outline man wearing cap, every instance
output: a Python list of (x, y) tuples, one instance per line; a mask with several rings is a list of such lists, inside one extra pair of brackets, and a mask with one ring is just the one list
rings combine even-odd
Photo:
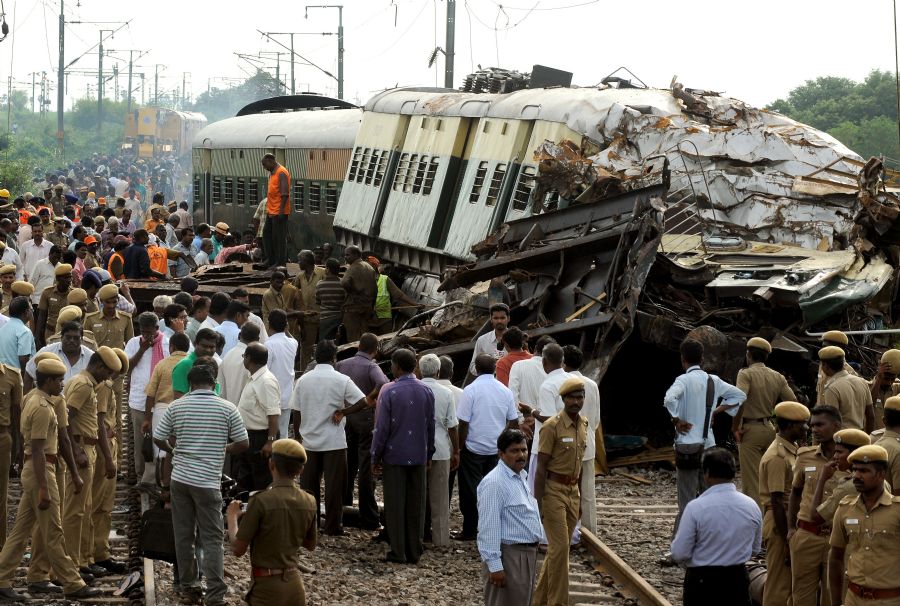
[(584, 404), (585, 387), (583, 379), (570, 376), (559, 388), (559, 393), (563, 400), (563, 410), (545, 421), (541, 429), (534, 495), (539, 505), (548, 544), (548, 549), (537, 580), (533, 605), (539, 606), (568, 604), (569, 544), (579, 516), (580, 502), (580, 489), (583, 454), (587, 446), (588, 420), (579, 414)]
[[(104, 574), (104, 570), (92, 569), (86, 556), (89, 552), (92, 537), (90, 523), (92, 508), (91, 488), (95, 473), (101, 473), (110, 479), (115, 477), (116, 467), (111, 456), (107, 433), (98, 429), (105, 425), (106, 411), (98, 410), (97, 385), (109, 379), (121, 370), (122, 364), (118, 355), (110, 347), (102, 346), (90, 358), (87, 368), (73, 377), (65, 386), (64, 392), (69, 420), (68, 430), (78, 471), (84, 483), (83, 489), (79, 492), (75, 491), (74, 483), (68, 470), (62, 517), (67, 553), (79, 567), (81, 571), (91, 574)], [(104, 463), (104, 470), (95, 469), (97, 461), (96, 448), (98, 444)]]
[(251, 606), (306, 606), (305, 589), (298, 569), (299, 561), (297, 555), (301, 546), (310, 551), (315, 549), (317, 542), (317, 510), (313, 497), (298, 487), (295, 480), (302, 473), (306, 458), (306, 451), (296, 440), (281, 439), (272, 443), (272, 456), (267, 461), (273, 480), (268, 490), (259, 492), (251, 497), (245, 513), (241, 514), (241, 502), (231, 501), (227, 511), (227, 531), (233, 554), (239, 557), (250, 551), (252, 582), (245, 601)]
[(821, 397), (817, 400), (817, 404), (833, 406), (840, 411), (844, 428), (862, 429), (871, 434), (874, 428), (875, 418), (871, 391), (868, 383), (860, 377), (850, 374), (844, 369), (845, 363), (844, 352), (841, 348), (834, 346), (828, 346), (819, 350), (820, 367), (822, 372), (827, 378)]
[[(847, 335), (841, 331), (837, 330), (832, 330), (825, 333), (822, 337), (822, 348), (831, 346), (839, 348), (845, 352), (849, 342)], [(818, 404), (821, 398), (828, 379), (820, 367), (818, 371), (816, 392)], [(856, 371), (845, 361), (843, 369), (852, 375), (857, 375)]]
[[(0, 362), (0, 519), (6, 519), (7, 509), (7, 498), (9, 479), (9, 470), (11, 464), (14, 444), (18, 442), (19, 429), (18, 424), (23, 397), (23, 388), (21, 370), (17, 367)], [(0, 546), (6, 539), (7, 529), (5, 524), (0, 524)]]
[(34, 355), (36, 350), (34, 337), (26, 324), (32, 320), (32, 308), (27, 297), (21, 296), (13, 299), (9, 307), (9, 314), (10, 320), (0, 328), (0, 363), (24, 370), (29, 359)]
[(213, 249), (209, 256), (210, 259), (215, 259), (224, 246), (224, 240), (229, 232), (229, 227), (227, 223), (221, 222), (216, 223), (214, 231), (211, 238)]
[(54, 270), (56, 282), (54, 286), (46, 288), (41, 295), (38, 307), (38, 315), (36, 329), (36, 341), (42, 346), (55, 330), (56, 323), (60, 310), (68, 304), (67, 296), (71, 288), (73, 267), (65, 263), (59, 263)]
[(51, 398), (60, 396), (65, 367), (59, 360), (46, 359), (37, 364), (37, 394), (30, 398), (23, 409), (21, 427), (24, 439), (25, 461), (21, 477), (22, 491), (14, 526), (0, 553), (0, 598), (4, 601), (20, 601), (28, 598), (12, 589), (14, 574), (24, 554), (28, 540), (36, 526), (44, 540), (40, 550), (48, 559), (57, 577), (62, 583), (65, 596), (70, 599), (94, 598), (100, 594), (101, 590), (87, 587), (78, 574), (77, 565), (66, 555), (60, 521), (59, 496), (55, 474), (58, 448), (57, 435), (57, 418)]
[(5, 265), (10, 264), (15, 266), (15, 280), (22, 280), (24, 277), (24, 270), (22, 262), (18, 252), (11, 247), (6, 245), (1, 239), (0, 241), (0, 265)]
[[(827, 538), (830, 533), (830, 520), (822, 520), (812, 506), (822, 469), (833, 460), (835, 448), (834, 435), (841, 427), (840, 415), (836, 408), (828, 406), (817, 406), (811, 410), (810, 425), (816, 446), (800, 447), (797, 453), (788, 508), (788, 539), (791, 566), (793, 606), (818, 606), (817, 595), (821, 587), (823, 594), (827, 593), (826, 573), (827, 569), (828, 543)], [(828, 498), (843, 474), (838, 474), (822, 485), (822, 498)]]
[(65, 231), (67, 226), (65, 218), (61, 216), (57, 216), (54, 221), (54, 231), (48, 234), (46, 239), (53, 244), (58, 246), (62, 249), (68, 249), (71, 240)]
[(12, 285), (16, 280), (15, 275), (16, 269), (14, 265), (9, 264), (0, 266), (0, 285), (2, 285), (2, 290), (0, 290), (0, 309), (8, 307), (9, 304), (15, 296), (12, 291)]
[(756, 501), (759, 497), (759, 464), (762, 456), (774, 439), (775, 433), (770, 421), (775, 405), (782, 401), (794, 401), (795, 397), (786, 380), (780, 373), (766, 366), (766, 361), (772, 350), (770, 343), (763, 338), (755, 337), (748, 340), (746, 356), (747, 368), (741, 369), (737, 376), (736, 387), (747, 394), (747, 398), (737, 411), (732, 423), (732, 429), (739, 448), (742, 492)]
[[(843, 604), (847, 606), (859, 606), (865, 604), (892, 605), (900, 603), (900, 581), (897, 574), (897, 562), (900, 557), (900, 541), (895, 539), (900, 533), (900, 497), (894, 497), (884, 487), (888, 464), (888, 454), (880, 445), (860, 446), (849, 455), (848, 460), (852, 465), (853, 483), (858, 492), (857, 496), (844, 497), (835, 515), (830, 542), (829, 582), (832, 604)], [(843, 588), (846, 580), (846, 594)]]
[(93, 235), (90, 235), (85, 238), (84, 242), (87, 247), (87, 253), (83, 260), (83, 263), (86, 269), (91, 269), (99, 267), (98, 257), (99, 241), (97, 237)]
[(95, 350), (87, 346), (83, 341), (83, 332), (77, 308), (67, 307), (60, 311), (60, 330), (51, 343), (42, 348), (26, 365), (24, 379), (26, 393), (31, 389), (35, 377), (37, 360), (40, 354), (48, 352), (57, 355), (67, 368), (65, 379), (67, 381), (86, 368), (89, 360)]
[(264, 156), (261, 162), (263, 167), (270, 172), (267, 188), (266, 218), (263, 230), (263, 237), (266, 252), (269, 256), (269, 262), (271, 266), (281, 265), (287, 263), (287, 255), (288, 219), (291, 211), (290, 196), (290, 190), (291, 176), (287, 169), (276, 161), (275, 156), (270, 153)]
[(793, 468), (797, 455), (797, 442), (805, 438), (810, 411), (805, 406), (796, 402), (783, 402), (774, 407), (778, 434), (761, 459), (759, 476), (760, 503), (764, 511), (763, 528), (763, 539), (766, 544), (767, 577), (763, 597), (763, 606), (783, 606), (789, 603), (791, 592), (791, 576), (787, 541), (788, 529), (788, 502), (793, 476)]
[(82, 345), (92, 352), (98, 348), (93, 332), (84, 330), (82, 322), (85, 315), (83, 308), (77, 305), (68, 305), (60, 310), (56, 325), (56, 332), (47, 339), (45, 347), (54, 344), (58, 344), (62, 338), (62, 329), (64, 325), (71, 322), (75, 322), (79, 325), (80, 331), (80, 340)]
[[(817, 521), (831, 525), (838, 506), (844, 497), (857, 495), (852, 476), (849, 472), (852, 466), (847, 457), (857, 448), (871, 444), (869, 435), (858, 429), (844, 429), (835, 433), (833, 437), (835, 454), (831, 461), (821, 469), (812, 503)], [(834, 484), (830, 495), (826, 497), (824, 487), (835, 474), (839, 477), (838, 481)]]
[(891, 489), (894, 495), (900, 495), (900, 396), (894, 396), (887, 399), (884, 405), (884, 429), (876, 439), (873, 435), (874, 444), (882, 447), (888, 452), (888, 463), (887, 482), (891, 485)]
[(870, 382), (870, 388), (872, 396), (875, 418), (875, 432), (884, 428), (883, 413), (885, 401), (890, 397), (900, 395), (900, 383), (896, 380), (900, 372), (900, 350), (890, 349), (882, 354), (878, 371)]

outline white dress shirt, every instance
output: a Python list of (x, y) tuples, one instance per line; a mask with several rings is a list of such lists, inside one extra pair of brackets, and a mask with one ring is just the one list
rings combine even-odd
[(454, 407), (455, 409), (458, 405), (463, 392), (463, 389), (456, 386), (448, 379), (438, 379), (437, 383), (448, 388), (453, 395), (454, 401)]
[(539, 390), (547, 375), (543, 369), (543, 363), (540, 354), (529, 359), (516, 361), (511, 367), (510, 372), (509, 387), (517, 401), (524, 403), (534, 408), (538, 406)]
[[(676, 434), (675, 444), (699, 444), (704, 443), (703, 437), (706, 408), (707, 377), (713, 377), (715, 389), (713, 401), (713, 409), (721, 397), (724, 405), (729, 406), (728, 413), (733, 417), (747, 396), (744, 392), (713, 375), (709, 375), (699, 367), (695, 365), (679, 376), (665, 394), (664, 405), (671, 416), (693, 425), (689, 432)], [(710, 448), (716, 446), (712, 429), (713, 415), (710, 413), (709, 426), (704, 448)]]
[(48, 258), (50, 249), (54, 245), (49, 241), (43, 238), (39, 246), (33, 239), (22, 243), (20, 250), (20, 255), (26, 280), (31, 281), (34, 275), (36, 265), (41, 261)]
[(280, 416), (281, 410), (278, 404), (280, 398), (278, 380), (266, 367), (262, 367), (249, 376), (249, 380), (244, 387), (239, 400), (238, 408), (247, 431), (268, 430), (268, 416)]
[(291, 397), (294, 385), (294, 364), (298, 347), (298, 341), (284, 332), (272, 334), (266, 344), (268, 351), (268, 368), (275, 376), (278, 382), (280, 390), (279, 405), (281, 410), (287, 410), (290, 406)]
[(55, 281), (55, 266), (46, 258), (41, 260), (35, 265), (32, 275), (26, 278), (35, 288), (34, 292), (31, 296), (32, 301), (35, 305), (39, 304), (40, 296), (44, 289), (54, 285)]
[(215, 320), (212, 316), (208, 315), (206, 319), (201, 323), (200, 327), (201, 329), (205, 328), (209, 328), (215, 330), (220, 326), (219, 322)]
[(7, 246), (0, 255), (0, 265), (14, 264), (16, 266), (15, 277), (16, 281), (22, 281), (24, 276), (24, 268), (19, 253), (10, 247)]
[[(138, 363), (133, 366), (130, 373), (129, 392), (128, 402), (131, 409), (144, 411), (146, 407), (146, 388), (152, 372), (151, 363), (153, 346), (144, 352)], [(124, 350), (129, 359), (133, 358), (140, 348), (141, 336), (135, 336), (126, 343)], [(163, 358), (170, 356), (168, 338), (160, 334), (162, 340)]]
[(465, 446), (470, 452), (480, 455), (497, 455), (497, 439), (509, 422), (518, 419), (517, 407), (511, 391), (492, 375), (480, 375), (465, 388), (457, 409), (458, 419), (469, 424)]
[(452, 447), (448, 430), (458, 426), (458, 420), (456, 416), (455, 400), (452, 392), (433, 378), (423, 378), (422, 381), (434, 392), (435, 402), (435, 435), (434, 439), (435, 451), (432, 460), (436, 461), (447, 460), (451, 459)]
[(249, 373), (243, 365), (243, 355), (247, 347), (245, 343), (239, 341), (223, 358), (218, 370), (217, 381), (220, 388), (220, 396), (236, 405), (238, 404), (244, 387), (250, 379)]
[(489, 354), (497, 360), (506, 355), (506, 351), (496, 336), (495, 329), (491, 330), (477, 338), (474, 349), (468, 372), (475, 376), (475, 361), (478, 356), (482, 354)]
[(214, 329), (225, 337), (225, 344), (221, 355), (226, 355), (237, 343), (239, 340), (240, 329), (234, 321), (230, 320), (226, 320)]
[(63, 381), (67, 381), (80, 372), (87, 368), (88, 363), (94, 352), (84, 345), (81, 345), (80, 357), (73, 365), (68, 358), (62, 351), (62, 342), (55, 342), (40, 349), (36, 353), (28, 362), (25, 369), (26, 373), (34, 380), (36, 377), (36, 365), (33, 358), (38, 354), (45, 352), (50, 352), (58, 355), (67, 369)]
[(346, 406), (355, 404), (365, 396), (349, 377), (338, 372), (329, 364), (318, 363), (314, 368), (301, 376), (296, 383), (291, 400), (291, 409), (301, 412), (300, 433), (307, 451), (322, 452), (347, 448), (345, 431), (346, 417), (337, 425), (332, 422), (333, 414)]
[(267, 344), (269, 336), (266, 329), (265, 325), (262, 319), (256, 314), (251, 312), (249, 316), (247, 321), (257, 326), (260, 330), (259, 343)]
[(583, 461), (594, 460), (596, 453), (596, 431), (601, 421), (600, 398), (598, 385), (591, 379), (585, 376), (579, 371), (573, 371), (569, 374), (581, 378), (585, 383), (585, 393), (584, 404), (580, 414), (587, 419), (589, 423), (587, 440), (585, 452), (583, 456)]
[[(537, 409), (540, 415), (546, 417), (553, 417), (563, 409), (563, 404), (561, 396), (559, 394), (559, 388), (571, 375), (561, 368), (550, 372), (539, 388)], [(535, 418), (535, 426), (533, 436), (533, 444), (540, 444), (539, 440), (542, 423)], [(537, 448), (532, 448), (532, 456), (536, 456), (537, 452)]]

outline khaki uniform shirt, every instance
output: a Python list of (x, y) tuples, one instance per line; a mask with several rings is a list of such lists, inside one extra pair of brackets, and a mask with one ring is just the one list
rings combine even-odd
[[(798, 515), (798, 519), (808, 522), (814, 523), (813, 500), (821, 471), (830, 461), (822, 452), (821, 446), (812, 446), (798, 449), (794, 467), (792, 488), (803, 488)], [(834, 475), (825, 483), (823, 493), (823, 503), (831, 496), (835, 486), (848, 476), (847, 472), (836, 471)], [(825, 518), (825, 524), (830, 525), (832, 519)]]
[(93, 332), (97, 346), (105, 346), (124, 349), (125, 343), (134, 336), (134, 332), (131, 314), (116, 309), (115, 315), (111, 318), (104, 315), (102, 311), (90, 314), (85, 317), (85, 328)]
[(95, 313), (99, 311), (97, 304), (93, 298), (89, 298), (87, 302), (86, 301), (86, 306), (87, 314)]
[(868, 383), (863, 379), (855, 375), (851, 375), (845, 371), (841, 371), (830, 377), (817, 404), (833, 406), (840, 411), (842, 418), (842, 427), (846, 429), (850, 428), (864, 430), (865, 422), (865, 408), (873, 403)]
[(96, 390), (97, 412), (105, 414), (105, 424), (108, 436), (114, 436), (117, 425), (117, 405), (112, 382), (107, 380), (97, 384)]
[(0, 426), (8, 427), (11, 423), (11, 408), (13, 401), (18, 408), (22, 404), (23, 392), (23, 387), (22, 378), (20, 370), (11, 366), (0, 363)]
[(366, 261), (359, 260), (349, 265), (341, 279), (341, 283), (347, 294), (344, 305), (344, 310), (359, 311), (373, 310), (377, 293), (377, 273)]
[(845, 570), (849, 581), (870, 589), (884, 589), (900, 587), (900, 579), (897, 574), (897, 563), (900, 559), (900, 497), (894, 497), (885, 489), (872, 511), (868, 511), (860, 495), (844, 498), (838, 507), (834, 520), (830, 542), (832, 547), (845, 549)]
[(23, 446), (25, 455), (31, 455), (31, 440), (36, 439), (45, 439), (44, 453), (50, 455), (56, 455), (58, 451), (57, 419), (51, 397), (39, 389), (32, 391), (35, 395), (29, 398), (22, 412), (21, 424), (21, 431), (23, 435)]
[(57, 233), (54, 231), (45, 236), (48, 241), (57, 246), (62, 250), (66, 250), (70, 244), (70, 240), (68, 236), (64, 233)]
[(12, 300), (15, 296), (10, 289), (9, 293), (4, 290), (0, 290), (0, 309), (7, 311), (3, 314), (8, 316), (8, 308)]
[[(823, 373), (820, 366), (817, 377), (816, 398), (817, 404), (821, 399), (824, 389), (828, 381), (828, 377)], [(845, 361), (843, 370), (849, 374), (857, 377), (856, 371)]]
[(900, 433), (892, 431), (885, 430), (880, 438), (874, 441), (873, 443), (883, 447), (888, 452), (889, 460), (889, 467), (886, 480), (891, 486), (891, 492), (896, 491), (900, 492)]
[[(262, 318), (266, 328), (267, 332), (272, 333), (271, 327), (268, 323), (268, 318), (269, 312), (275, 309), (281, 309), (286, 312), (291, 311), (297, 308), (296, 299), (299, 293), (298, 289), (286, 282), (279, 293), (270, 287), (263, 296), (262, 307)], [(289, 331), (292, 333), (296, 332), (297, 320), (294, 318), (288, 320)]]
[[(294, 283), (298, 293), (295, 303), (298, 310), (319, 312), (320, 309), (315, 300), (316, 286), (321, 279), (325, 276), (326, 272), (325, 268), (316, 266), (313, 269), (311, 277), (308, 278), (305, 272), (301, 270)], [(317, 320), (317, 316), (313, 316), (306, 319)]]
[[(884, 403), (888, 398), (900, 394), (900, 382), (896, 381), (890, 385), (882, 389), (880, 393), (876, 394), (873, 404), (875, 415), (875, 430), (884, 429), (883, 415), (884, 411)], [(868, 382), (870, 387), (872, 387), (877, 377)]]
[[(797, 458), (797, 446), (777, 434), (776, 437), (761, 458), (759, 477), (759, 493), (760, 503), (765, 511), (771, 507), (771, 493), (782, 493), (786, 496), (789, 495), (793, 477), (793, 468)], [(787, 497), (783, 501), (787, 506)]]
[(145, 395), (154, 398), (154, 403), (164, 403), (168, 404), (175, 400), (174, 395), (172, 376), (174, 368), (180, 362), (187, 356), (187, 352), (175, 351), (169, 356), (160, 361), (154, 369), (145, 390)]
[(56, 332), (56, 325), (59, 312), (62, 308), (68, 306), (67, 299), (68, 294), (71, 290), (71, 287), (63, 293), (58, 292), (56, 284), (46, 288), (41, 294), (38, 306), (38, 309), (46, 312), (45, 336), (49, 336)]
[(67, 407), (78, 412), (71, 420), (72, 434), (96, 439), (98, 435), (98, 405), (96, 393), (97, 383), (89, 371), (85, 370), (78, 373), (67, 382), (64, 389), (64, 395)]
[(301, 489), (292, 481), (275, 480), (266, 490), (257, 493), (250, 498), (246, 511), (241, 518), (236, 538), (250, 543), (250, 553), (251, 565), (255, 567), (281, 569), (295, 568), (299, 563), (297, 553), (305, 539), (310, 539), (315, 543), (317, 536), (317, 508), (314, 497)]
[(746, 394), (747, 398), (742, 405), (743, 419), (767, 419), (772, 416), (775, 405), (782, 401), (791, 401), (796, 400), (794, 394), (783, 375), (761, 363), (755, 363), (739, 371), (735, 386)]
[(539, 443), (539, 453), (550, 455), (550, 460), (547, 465), (546, 471), (578, 478), (581, 472), (583, 456), (587, 443), (588, 420), (580, 414), (576, 423), (563, 410), (542, 424)]

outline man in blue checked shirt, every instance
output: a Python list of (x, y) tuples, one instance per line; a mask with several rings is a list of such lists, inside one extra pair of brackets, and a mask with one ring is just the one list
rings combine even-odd
[(477, 545), (483, 561), (484, 591), (484, 603), (488, 606), (518, 606), (531, 604), (534, 588), (538, 543), (545, 539), (537, 502), (528, 488), (526, 466), (528, 451), (525, 435), (518, 429), (505, 429), (497, 439), (500, 463), (484, 477), (477, 489), (477, 503), (479, 515)]

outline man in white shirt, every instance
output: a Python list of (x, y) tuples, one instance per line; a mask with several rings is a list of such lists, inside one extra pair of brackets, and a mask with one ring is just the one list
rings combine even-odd
[(237, 344), (240, 328), (247, 320), (250, 311), (248, 306), (238, 301), (232, 300), (227, 307), (226, 316), (227, 319), (214, 329), (225, 338), (225, 345), (221, 355), (225, 355)]
[(451, 392), (454, 398), (454, 407), (457, 407), (460, 399), (463, 393), (463, 389), (455, 386), (452, 382), (454, 371), (454, 361), (448, 356), (441, 356), (439, 359), (441, 364), (439, 376), (437, 383), (448, 388)]
[(243, 355), (247, 346), (258, 341), (258, 329), (253, 325), (246, 323), (241, 329), (239, 335), (239, 342), (223, 357), (222, 362), (219, 366), (217, 380), (220, 390), (219, 396), (231, 402), (237, 406), (239, 402), (243, 389), (249, 379), (249, 374), (244, 366)]
[[(145, 220), (140, 200), (137, 198), (135, 188), (129, 188), (125, 204), (125, 208), (131, 211), (132, 215), (132, 220), (137, 224), (135, 225), (143, 226)], [(121, 196), (122, 194), (117, 193), (117, 196)]]
[(492, 330), (478, 337), (476, 341), (471, 361), (469, 367), (469, 374), (475, 376), (476, 374), (475, 361), (478, 356), (484, 354), (489, 355), (496, 360), (506, 355), (506, 351), (501, 341), (503, 335), (507, 328), (509, 320), (509, 307), (501, 302), (490, 306), (490, 321)]
[[(539, 338), (535, 345), (534, 354), (532, 358), (515, 362), (510, 369), (509, 387), (518, 403), (523, 403), (532, 408), (537, 408), (540, 387), (546, 378), (546, 373), (543, 367), (542, 353), (545, 346), (556, 341), (551, 337), (546, 335)], [(534, 470), (533, 466), (528, 468)]]
[(269, 351), (269, 359), (268, 366), (277, 379), (280, 390), (280, 399), (278, 404), (280, 408), (279, 433), (281, 438), (287, 438), (291, 413), (290, 405), (294, 382), (294, 366), (299, 342), (286, 332), (288, 321), (284, 311), (276, 309), (269, 313), (269, 325), (273, 332), (266, 344)]
[(54, 353), (61, 359), (67, 370), (64, 379), (66, 381), (86, 368), (89, 360), (94, 352), (82, 343), (83, 330), (79, 322), (71, 322), (63, 325), (60, 332), (60, 340), (42, 348), (29, 360), (25, 368), (26, 374), (24, 378), (24, 385), (26, 393), (30, 390), (36, 377), (36, 366), (34, 359), (36, 355), (46, 352)]
[(31, 281), (34, 274), (35, 267), (40, 261), (48, 258), (53, 245), (50, 241), (43, 239), (43, 228), (39, 222), (32, 229), (32, 238), (21, 244), (20, 255), (26, 280)]
[(56, 280), (55, 275), (56, 265), (61, 261), (61, 249), (53, 245), (50, 250), (49, 256), (45, 259), (40, 260), (35, 266), (31, 277), (26, 280), (34, 286), (34, 291), (31, 296), (32, 303), (38, 306), (43, 290), (54, 285)]
[(456, 412), (454, 395), (449, 389), (438, 382), (441, 366), (441, 360), (434, 354), (427, 354), (418, 361), (423, 383), (435, 394), (435, 452), (431, 460), (431, 465), (427, 472), (428, 502), (431, 516), (426, 516), (426, 537), (430, 534), (434, 547), (445, 546), (450, 543), (449, 522), (450, 497), (448, 484), (450, 470), (459, 467), (459, 447)]
[(477, 487), (483, 477), (495, 467), (498, 460), (497, 439), (504, 428), (518, 428), (518, 414), (512, 392), (494, 377), (496, 360), (491, 354), (482, 354), (475, 359), (476, 379), (465, 388), (457, 410), (459, 422), (459, 442), (465, 446), (461, 451), (459, 474), (459, 492), (460, 506), (464, 519), (462, 532), (451, 536), (457, 540), (475, 540), (478, 526)]
[(16, 268), (15, 275), (15, 280), (19, 281), (23, 280), (24, 272), (24, 267), (17, 251), (16, 251), (11, 247), (9, 247), (0, 239), (0, 260), (0, 265), (14, 264)]
[(219, 292), (214, 294), (210, 300), (209, 311), (207, 317), (201, 324), (201, 328), (209, 328), (216, 331), (219, 325), (226, 320), (228, 308), (232, 298), (226, 293)]
[(232, 471), (240, 487), (247, 491), (263, 490), (271, 483), (272, 479), (268, 466), (268, 460), (272, 452), (272, 444), (278, 437), (278, 420), (280, 416), (280, 397), (278, 380), (267, 367), (269, 352), (265, 346), (257, 342), (247, 345), (243, 357), (244, 367), (250, 375), (239, 400), (238, 407), (249, 437), (250, 447), (233, 460)]
[(320, 485), (324, 474), (325, 492), (325, 521), (322, 532), (327, 535), (343, 535), (342, 516), (344, 487), (347, 473), (347, 448), (344, 416), (362, 410), (366, 405), (365, 396), (349, 377), (338, 372), (334, 368), (337, 346), (331, 341), (320, 341), (316, 348), (316, 367), (301, 376), (295, 386), (291, 401), (295, 437), (302, 440), (307, 452), (307, 463), (301, 475), (301, 487), (315, 496), (318, 510), (320, 501)]
[[(255, 324), (260, 328), (259, 338), (259, 342), (265, 345), (267, 344), (268, 334), (265, 324), (261, 317), (251, 311), (246, 322)], [(237, 288), (232, 293), (232, 299), (241, 302), (250, 307), (249, 292), (243, 288)], [(283, 435), (282, 437), (287, 437)]]

